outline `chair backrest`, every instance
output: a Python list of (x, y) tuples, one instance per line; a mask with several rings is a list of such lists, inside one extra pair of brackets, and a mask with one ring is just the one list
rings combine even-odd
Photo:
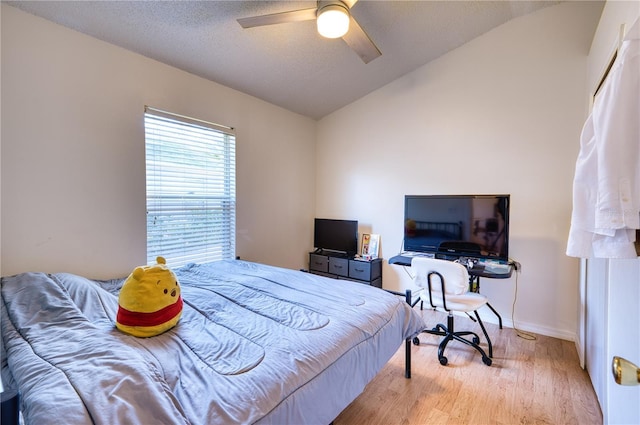
[[(459, 295), (469, 291), (469, 274), (467, 268), (462, 264), (450, 261), (423, 257), (413, 257), (411, 265), (415, 285), (428, 289), (428, 277), (430, 273), (437, 272), (443, 277), (445, 285), (445, 293)], [(439, 278), (436, 277), (432, 279), (432, 291), (441, 292), (441, 284)]]

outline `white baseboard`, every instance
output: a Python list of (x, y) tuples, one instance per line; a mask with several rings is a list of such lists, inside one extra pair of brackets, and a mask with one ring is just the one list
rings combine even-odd
[[(576, 332), (564, 330), (518, 321), (516, 324), (517, 329), (542, 335), (561, 339), (574, 342), (577, 344), (578, 338)], [(480, 315), (482, 320), (487, 323), (499, 324), (498, 318), (489, 309), (482, 309)], [(512, 321), (502, 315), (503, 327), (515, 328)]]
[[(574, 342), (576, 343), (576, 347), (578, 348), (578, 336), (576, 332), (565, 331), (557, 329), (524, 322), (517, 322), (517, 329), (523, 331)], [(492, 311), (487, 308), (480, 308), (479, 313), (481, 318), (484, 323), (489, 323), (499, 325), (499, 321), (497, 316)], [(514, 328), (513, 323), (511, 320), (503, 315), (501, 315), (503, 327)], [(466, 314), (461, 312), (455, 312), (455, 316), (466, 316)], [(580, 358), (581, 351), (578, 352)], [(419, 302), (416, 307), (419, 308)]]

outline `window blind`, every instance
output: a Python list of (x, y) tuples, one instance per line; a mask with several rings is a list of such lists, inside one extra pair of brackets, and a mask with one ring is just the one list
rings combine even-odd
[(163, 256), (172, 268), (192, 262), (198, 263), (235, 258), (235, 228), (236, 212), (235, 183), (235, 136), (230, 128), (145, 107), (146, 182), (147, 196), (147, 262), (153, 265), (157, 256)]

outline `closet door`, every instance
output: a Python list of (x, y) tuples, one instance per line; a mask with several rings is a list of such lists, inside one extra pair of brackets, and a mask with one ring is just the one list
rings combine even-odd
[(632, 386), (621, 386), (615, 383), (611, 369), (612, 356), (621, 356), (640, 367), (640, 259), (631, 260), (608, 260), (608, 319), (606, 371), (606, 409), (603, 410), (605, 424), (640, 424), (640, 385)]

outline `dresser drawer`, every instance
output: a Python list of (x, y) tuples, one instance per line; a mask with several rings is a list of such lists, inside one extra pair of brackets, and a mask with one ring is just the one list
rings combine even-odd
[(376, 259), (369, 261), (361, 261), (341, 256), (332, 256), (317, 252), (309, 252), (309, 272), (331, 278), (349, 280), (382, 288), (382, 259)]
[(373, 259), (375, 260), (369, 261), (350, 260), (349, 267), (349, 277), (351, 278), (369, 281), (373, 281), (381, 277), (382, 273), (382, 263), (381, 259)]
[(369, 281), (371, 277), (371, 263), (365, 261), (351, 260), (349, 263), (349, 277), (356, 279), (364, 280)]
[(315, 271), (323, 272), (327, 273), (329, 270), (329, 257), (321, 255), (310, 254), (309, 266), (310, 270)]
[(347, 277), (349, 274), (349, 260), (345, 258), (329, 257), (329, 272), (335, 274), (339, 276), (343, 276)]

